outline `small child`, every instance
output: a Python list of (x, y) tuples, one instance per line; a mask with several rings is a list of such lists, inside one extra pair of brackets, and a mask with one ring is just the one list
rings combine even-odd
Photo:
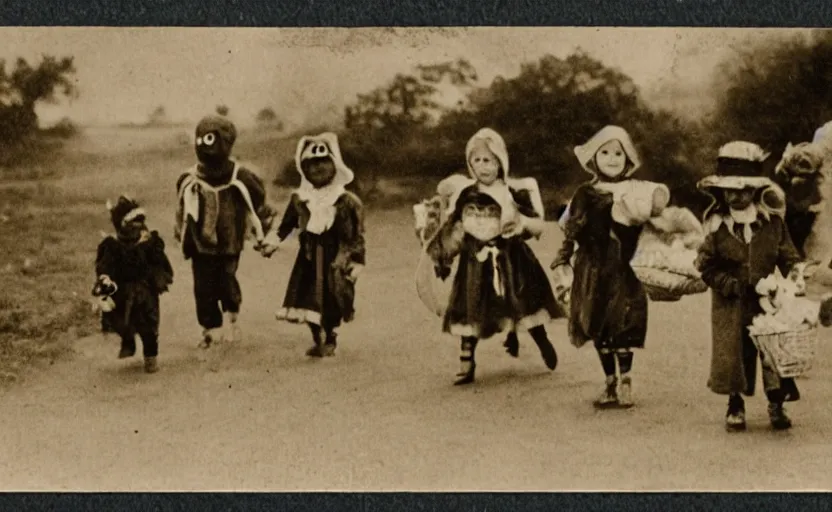
[(508, 183), (509, 161), (504, 139), (497, 133), (487, 128), (479, 131), (468, 141), (465, 154), (470, 178), (463, 181), (450, 201), (450, 212), (446, 221), (426, 246), (426, 253), (434, 260), (437, 277), (444, 279), (450, 276), (452, 262), (458, 256), (459, 262), (443, 324), (444, 332), (461, 337), (461, 368), (454, 385), (469, 384), (475, 380), (475, 350), (480, 339), (488, 338), (503, 330), (528, 329), (535, 342), (548, 369), (554, 370), (557, 364), (557, 354), (547, 335), (545, 324), (551, 319), (565, 316), (555, 300), (547, 275), (525, 240), (542, 234), (543, 208), (534, 182), (533, 190), (511, 188)]
[(365, 263), (364, 218), (362, 201), (344, 187), (353, 181), (354, 173), (343, 162), (337, 137), (334, 133), (323, 133), (317, 136), (303, 136), (298, 143), (295, 160), (297, 169), (301, 177), (301, 185), (292, 195), (282, 220), (276, 230), (269, 233), (260, 252), (268, 258), (293, 231), (299, 230), (300, 247), (290, 278), (283, 305), (276, 315), (278, 320), (309, 324), (314, 344), (305, 354), (311, 357), (333, 356), (337, 345), (337, 328), (344, 322), (351, 322), (354, 317), (355, 282)]
[(98, 305), (102, 313), (102, 325), (105, 331), (115, 331), (121, 338), (120, 358), (132, 357), (136, 351), (136, 334), (142, 339), (145, 372), (152, 373), (157, 372), (158, 334), (160, 315), (159, 296), (166, 291), (173, 281), (173, 270), (165, 252), (165, 243), (156, 231), (148, 231), (145, 220), (145, 212), (137, 202), (125, 196), (121, 196), (115, 205), (106, 203), (117, 235), (104, 238), (98, 246), (95, 267), (97, 278), (92, 294), (99, 299)]
[[(712, 357), (708, 386), (715, 393), (729, 396), (726, 424), (728, 431), (744, 430), (746, 426), (744, 401), (741, 395), (753, 396), (755, 387), (758, 353), (748, 330), (755, 316), (763, 312), (755, 286), (778, 268), (783, 275), (788, 275), (801, 258), (790, 237), (785, 222), (785, 194), (781, 188), (763, 174), (763, 163), (768, 155), (756, 144), (735, 140), (719, 149), (716, 174), (700, 180), (698, 187), (713, 197), (712, 205), (705, 211), (704, 220), (707, 236), (699, 251), (696, 267), (702, 272), (702, 279), (712, 288)], [(768, 411), (772, 427), (778, 430), (789, 429), (792, 424), (783, 407), (784, 402), (798, 400), (800, 395), (793, 378), (780, 378), (775, 371), (763, 365), (762, 380), (769, 403)]]
[[(206, 350), (216, 341), (223, 339), (239, 341), (242, 336), (237, 322), (242, 302), (242, 292), (236, 276), (240, 258), (248, 232), (253, 229), (259, 245), (273, 222), (274, 213), (266, 201), (266, 190), (261, 178), (230, 156), (237, 136), (236, 126), (227, 118), (212, 115), (202, 119), (195, 129), (195, 151), (199, 162), (177, 179), (178, 204), (174, 236), (181, 244), (184, 257), (192, 262), (197, 320), (203, 329), (202, 338), (198, 346)], [(228, 328), (229, 332), (223, 333), (222, 327)]]
[[(560, 221), (565, 233), (563, 245), (551, 267), (562, 282), (571, 283), (569, 332), (573, 345), (580, 347), (593, 340), (606, 378), (603, 393), (593, 402), (596, 407), (629, 407), (633, 405), (630, 373), (633, 361), (633, 348), (644, 348), (647, 328), (648, 301), (645, 288), (636, 276), (629, 263), (634, 254), (643, 224), (660, 212), (669, 199), (669, 193), (663, 185), (629, 179), (640, 166), (640, 160), (628, 133), (622, 127), (606, 126), (584, 144), (573, 150), (584, 170), (593, 175), (593, 179), (578, 188)], [(633, 192), (639, 185), (653, 191), (651, 202), (642, 212), (627, 208), (626, 194)], [(616, 362), (620, 379), (616, 375)]]

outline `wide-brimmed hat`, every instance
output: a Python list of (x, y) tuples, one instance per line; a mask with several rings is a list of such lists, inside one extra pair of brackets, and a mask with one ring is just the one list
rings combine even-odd
[(763, 175), (763, 164), (770, 154), (754, 143), (743, 141), (733, 141), (722, 146), (718, 153), (716, 174), (701, 179), (697, 186), (706, 192), (711, 189), (730, 189), (739, 190), (747, 188), (758, 189), (776, 185), (771, 179)]
[(715, 211), (717, 195), (715, 191), (728, 189), (732, 190), (753, 189), (761, 192), (760, 205), (764, 214), (771, 214), (784, 215), (786, 202), (784, 190), (772, 180), (764, 175), (763, 164), (770, 154), (756, 144), (744, 141), (734, 141), (726, 144), (720, 148), (717, 159), (717, 172), (713, 175), (704, 178), (698, 182), (697, 187), (714, 198), (712, 204), (706, 209), (705, 217)]

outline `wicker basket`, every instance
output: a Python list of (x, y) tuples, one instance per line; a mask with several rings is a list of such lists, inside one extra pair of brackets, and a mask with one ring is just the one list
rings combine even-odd
[(787, 378), (797, 377), (810, 370), (815, 353), (818, 340), (818, 327), (812, 327), (805, 330), (766, 334), (752, 335), (752, 340), (763, 355), (764, 363), (777, 372), (780, 377)]
[(707, 291), (707, 285), (699, 278), (694, 277), (671, 271), (648, 267), (638, 266), (632, 266), (636, 276), (644, 285), (651, 300), (658, 301), (679, 301), (683, 296), (701, 293)]

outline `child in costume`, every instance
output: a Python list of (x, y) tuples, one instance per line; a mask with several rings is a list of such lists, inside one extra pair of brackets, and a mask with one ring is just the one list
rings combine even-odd
[(488, 338), (504, 330), (528, 329), (548, 368), (553, 371), (557, 364), (557, 354), (547, 335), (545, 324), (551, 319), (565, 316), (556, 302), (546, 274), (526, 241), (542, 233), (544, 212), (535, 181), (527, 189), (513, 188), (509, 181), (509, 160), (504, 140), (497, 132), (487, 128), (479, 131), (468, 141), (465, 153), (470, 178), (460, 176), (446, 179), (440, 189), (452, 179), (458, 183), (449, 204), (447, 219), (425, 247), (426, 254), (434, 261), (437, 276), (444, 280), (450, 276), (453, 259), (460, 257), (443, 323), (443, 332), (461, 337), (461, 369), (454, 384), (461, 385), (473, 382), (475, 375), (475, 351), (480, 339)]
[(293, 231), (298, 230), (300, 247), (290, 278), (283, 305), (276, 314), (277, 319), (294, 323), (306, 323), (310, 328), (314, 344), (305, 354), (311, 357), (333, 356), (337, 343), (337, 328), (344, 322), (351, 322), (354, 317), (355, 282), (365, 263), (365, 251), (363, 205), (360, 199), (344, 187), (354, 180), (354, 172), (343, 163), (337, 137), (334, 133), (323, 133), (316, 136), (303, 136), (298, 143), (295, 160), (301, 179), (300, 187), (292, 194), (282, 220), (276, 230), (268, 233), (262, 252), (264, 256), (269, 257)]
[[(644, 223), (660, 213), (669, 200), (669, 191), (663, 185), (630, 179), (640, 166), (640, 160), (628, 133), (619, 126), (606, 126), (584, 144), (573, 149), (584, 170), (593, 175), (593, 179), (578, 187), (560, 221), (566, 235), (563, 245), (552, 265), (560, 281), (571, 284), (569, 331), (572, 344), (579, 348), (589, 341), (594, 341), (606, 379), (603, 393), (593, 402), (596, 407), (631, 407), (633, 403), (630, 373), (633, 361), (633, 348), (644, 348), (647, 326), (648, 302), (645, 288), (636, 276), (629, 263), (634, 254)], [(646, 205), (635, 204), (628, 199), (640, 189), (648, 190)]]
[(98, 305), (102, 313), (102, 326), (105, 331), (115, 331), (121, 338), (120, 358), (132, 357), (136, 351), (136, 334), (142, 339), (145, 370), (149, 373), (157, 372), (158, 334), (160, 315), (159, 296), (166, 291), (173, 281), (173, 270), (165, 252), (165, 244), (156, 231), (149, 231), (146, 225), (145, 212), (137, 202), (125, 196), (121, 196), (115, 205), (107, 204), (116, 235), (104, 238), (98, 246), (95, 267), (97, 278), (92, 294), (99, 299)]
[[(717, 174), (700, 180), (698, 187), (713, 197), (712, 205), (705, 211), (704, 222), (707, 234), (704, 244), (700, 247), (697, 265), (703, 279), (712, 290), (712, 358), (708, 386), (713, 392), (729, 396), (726, 424), (728, 430), (744, 430), (746, 426), (743, 395), (754, 395), (758, 353), (747, 328), (762, 310), (755, 286), (778, 268), (784, 276), (802, 259), (791, 239), (784, 219), (786, 201), (784, 191), (770, 179), (763, 176), (763, 162), (768, 156), (758, 145), (737, 140), (720, 148), (717, 160)], [(768, 409), (771, 425), (776, 429), (789, 429), (792, 422), (785, 413), (783, 402), (799, 400), (799, 393), (793, 378), (780, 378), (776, 372), (764, 365), (762, 371), (763, 386), (769, 402)]]
[[(218, 116), (207, 116), (198, 123), (195, 132), (195, 151), (199, 162), (177, 179), (178, 204), (175, 229), (176, 240), (180, 242), (184, 257), (192, 262), (197, 319), (204, 331), (199, 348), (208, 348), (213, 342), (226, 338), (239, 342), (241, 335), (237, 322), (242, 300), (242, 294), (236, 275), (240, 258), (248, 232), (252, 228), (259, 246), (273, 221), (274, 213), (266, 202), (266, 190), (261, 178), (231, 157), (232, 148), (237, 136), (237, 131), (233, 123), (226, 118)], [(222, 333), (223, 325), (230, 329), (230, 333)]]

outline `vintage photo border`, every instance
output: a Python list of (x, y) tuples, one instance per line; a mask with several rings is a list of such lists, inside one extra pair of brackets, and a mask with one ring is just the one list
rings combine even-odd
[[(790, 0), (562, 0), (547, 2), (496, 0), (481, 2), (364, 0), (355, 3), (330, 0), (273, 0), (196, 3), (183, 0), (88, 0), (65, 0), (59, 3), (48, 0), (5, 0), (0, 7), (0, 22), (5, 26), (237, 26), (241, 27), (366, 26), (536, 26), (545, 25), (586, 26), (621, 26), (832, 27), (832, 2)], [(716, 510), (747, 507), (759, 510), (828, 510), (830, 496), (822, 493), (506, 493), (331, 493), (243, 493), (237, 494), (187, 493), (88, 493), (11, 493), (0, 495), (0, 510), (367, 510), (395, 509), (403, 512), (413, 510), (632, 510), (669, 509)]]

